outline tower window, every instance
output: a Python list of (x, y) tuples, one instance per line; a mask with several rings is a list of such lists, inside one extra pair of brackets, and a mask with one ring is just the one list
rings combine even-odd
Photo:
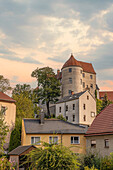
[(86, 115), (84, 115), (83, 118), (84, 121), (86, 121)]
[(90, 79), (93, 79), (93, 77), (94, 76), (90, 75)]
[(72, 84), (72, 78), (69, 78), (69, 83)]
[(72, 72), (72, 68), (69, 68), (69, 72)]
[(90, 87), (93, 88), (93, 84), (91, 84)]
[(80, 79), (80, 83), (82, 84), (82, 79)]

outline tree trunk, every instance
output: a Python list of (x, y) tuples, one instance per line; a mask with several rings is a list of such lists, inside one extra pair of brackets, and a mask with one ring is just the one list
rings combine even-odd
[(49, 104), (49, 100), (46, 104), (47, 110), (47, 114), (50, 119), (50, 115)]

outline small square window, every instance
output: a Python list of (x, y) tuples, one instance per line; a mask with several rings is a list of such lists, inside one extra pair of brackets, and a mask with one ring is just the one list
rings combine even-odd
[(73, 115), (73, 123), (75, 120), (75, 115)]
[(72, 68), (69, 68), (69, 72), (72, 72)]
[(61, 113), (61, 107), (59, 107), (59, 113)]
[(85, 88), (85, 82), (83, 82), (83, 88)]
[(72, 91), (70, 89), (68, 92), (70, 96), (72, 92)]
[(49, 139), (49, 144), (58, 144), (58, 137), (56, 136), (54, 137), (50, 136)]
[(83, 73), (83, 77), (85, 77), (85, 73)]
[(84, 103), (83, 105), (83, 109), (85, 110), (86, 109), (86, 105)]
[(68, 111), (68, 105), (66, 105), (66, 111)]
[(68, 120), (68, 116), (66, 116), (66, 120)]
[(91, 84), (90, 87), (93, 88), (93, 84)]
[(73, 104), (73, 110), (75, 110), (75, 104)]
[(72, 78), (69, 78), (69, 83), (72, 84)]
[(91, 148), (96, 148), (96, 140), (91, 140)]
[(109, 148), (109, 139), (106, 139), (104, 140), (105, 144), (105, 148)]
[(84, 121), (86, 121), (86, 115), (84, 115), (83, 118)]
[(90, 79), (93, 79), (93, 77), (94, 76), (90, 75)]
[(79, 138), (79, 136), (71, 136), (71, 144), (79, 144), (80, 143)]
[(41, 145), (40, 144), (40, 137), (31, 137), (31, 144)]
[(95, 112), (91, 112), (91, 117), (95, 117)]
[(89, 96), (87, 94), (87, 100), (89, 100)]

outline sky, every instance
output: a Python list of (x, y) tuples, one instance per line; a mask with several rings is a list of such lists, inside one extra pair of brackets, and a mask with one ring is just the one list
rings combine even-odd
[(37, 85), (36, 79), (31, 77), (31, 74), (37, 67), (40, 68), (47, 66), (52, 67), (56, 73), (56, 69), (61, 69), (66, 60), (68, 60), (72, 52), (77, 61), (78, 60), (92, 63), (97, 74), (97, 83), (101, 91), (102, 90), (113, 90), (113, 0), (46, 0), (0, 0), (0, 74), (9, 79), (12, 87), (15, 87), (16, 84), (22, 84), (26, 83), (31, 85), (34, 89)]

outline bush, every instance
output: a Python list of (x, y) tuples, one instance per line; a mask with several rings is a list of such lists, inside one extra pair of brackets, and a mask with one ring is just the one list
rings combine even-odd
[(66, 121), (66, 120), (63, 116), (62, 114), (58, 116), (57, 119), (63, 120)]
[(113, 170), (111, 168), (111, 164), (110, 157), (108, 156), (104, 156), (106, 157), (101, 158), (101, 162), (100, 167), (101, 170)]
[(80, 170), (84, 170), (84, 167), (92, 168), (94, 165), (94, 168), (100, 169), (100, 163), (101, 159), (99, 155), (98, 154), (98, 153), (87, 152), (85, 155), (80, 155), (79, 159), (80, 165), (81, 163), (80, 168)]
[(8, 161), (8, 159), (7, 158), (3, 156), (3, 157), (0, 158), (0, 170), (15, 170), (16, 168), (15, 162)]
[(32, 169), (45, 170), (73, 170), (78, 169), (78, 167), (79, 163), (78, 163), (76, 155), (68, 148), (61, 145), (58, 145), (48, 144), (47, 143), (43, 145), (44, 146), (31, 151), (27, 156), (27, 160), (23, 163), (25, 164), (29, 164), (31, 166), (28, 168)]

